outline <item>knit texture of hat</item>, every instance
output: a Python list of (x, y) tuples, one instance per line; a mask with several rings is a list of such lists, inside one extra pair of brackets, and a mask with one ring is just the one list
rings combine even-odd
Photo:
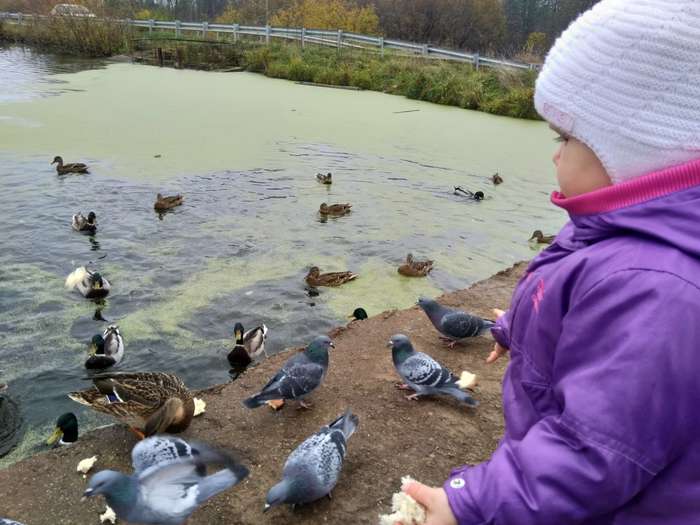
[(535, 107), (542, 117), (557, 128), (585, 143), (596, 153), (615, 184), (661, 169), (677, 165), (700, 157), (700, 0), (603, 0), (572, 23), (556, 42), (547, 57), (536, 84)]

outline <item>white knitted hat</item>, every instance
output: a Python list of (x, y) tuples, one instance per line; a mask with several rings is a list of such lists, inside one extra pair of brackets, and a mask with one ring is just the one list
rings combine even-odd
[(596, 153), (615, 184), (656, 170), (680, 164), (700, 157), (700, 0), (603, 0), (583, 14), (563, 33), (549, 53), (536, 83), (535, 108), (545, 120), (586, 144)]

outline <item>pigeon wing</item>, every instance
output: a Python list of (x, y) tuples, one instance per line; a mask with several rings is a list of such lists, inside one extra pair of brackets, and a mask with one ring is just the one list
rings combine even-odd
[(468, 337), (478, 336), (482, 328), (482, 320), (475, 316), (462, 312), (454, 311), (443, 316), (440, 323), (443, 333), (456, 339), (460, 339)]
[(141, 505), (145, 507), (144, 511), (158, 517), (164, 522), (179, 520), (184, 521), (188, 515), (192, 513), (197, 506), (198, 486), (199, 481), (203, 479), (196, 471), (192, 462), (180, 460), (163, 465), (153, 465), (138, 475), (140, 493), (139, 498)]
[(153, 466), (164, 466), (170, 464), (189, 462), (196, 463), (199, 452), (191, 446), (185, 441), (179, 438), (161, 435), (148, 438), (141, 441), (132, 449), (132, 462), (134, 470), (137, 475), (142, 473)]
[(303, 353), (299, 353), (287, 361), (283, 367), (268, 383), (262, 390), (261, 394), (273, 393), (281, 398), (295, 399), (311, 392), (321, 383), (325, 370), (322, 366), (309, 360)]
[(454, 377), (449, 370), (445, 368), (431, 357), (421, 352), (416, 352), (399, 365), (398, 370), (402, 377), (410, 384), (426, 387), (438, 388), (454, 381)]

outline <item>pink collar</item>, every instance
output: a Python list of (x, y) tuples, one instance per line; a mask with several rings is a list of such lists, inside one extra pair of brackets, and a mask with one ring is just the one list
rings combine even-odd
[(558, 191), (551, 192), (551, 202), (574, 215), (589, 215), (608, 212), (643, 202), (698, 185), (700, 185), (700, 159), (662, 170), (618, 184), (610, 186), (568, 199)]

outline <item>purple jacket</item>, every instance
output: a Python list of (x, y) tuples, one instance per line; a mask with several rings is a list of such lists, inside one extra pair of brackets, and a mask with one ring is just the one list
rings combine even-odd
[(533, 260), (514, 293), (510, 309), (491, 331), (498, 342), (509, 349), (511, 358), (503, 383), (505, 435), (489, 462), (455, 469), (444, 485), (451, 507), (460, 525), (492, 524), (497, 525), (700, 525), (700, 161), (696, 161), (572, 199), (554, 193), (552, 200), (569, 212), (571, 220), (561, 231), (552, 245)]

